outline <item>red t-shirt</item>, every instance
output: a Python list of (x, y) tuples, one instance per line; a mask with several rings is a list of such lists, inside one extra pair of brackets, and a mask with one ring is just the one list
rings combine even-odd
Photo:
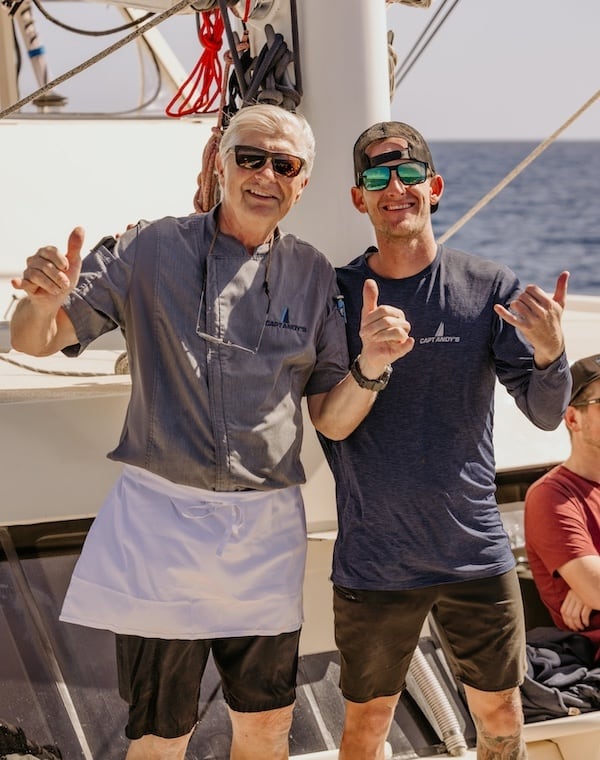
[[(559, 612), (569, 587), (556, 570), (569, 561), (581, 557), (600, 554), (600, 484), (580, 477), (560, 464), (531, 485), (526, 495), (524, 525), (527, 554), (530, 566), (540, 597), (549, 610), (555, 624), (563, 630), (568, 630)], [(591, 615), (589, 629), (579, 632), (591, 639), (599, 648), (596, 657), (600, 656), (600, 611), (594, 610)]]

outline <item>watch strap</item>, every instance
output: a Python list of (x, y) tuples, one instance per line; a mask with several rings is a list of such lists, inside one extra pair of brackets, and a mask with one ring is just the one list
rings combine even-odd
[(352, 363), (350, 370), (352, 376), (360, 387), (377, 392), (385, 389), (389, 381), (392, 371), (391, 365), (387, 365), (384, 371), (379, 377), (372, 379), (365, 377), (362, 373), (359, 362), (360, 354), (359, 354)]

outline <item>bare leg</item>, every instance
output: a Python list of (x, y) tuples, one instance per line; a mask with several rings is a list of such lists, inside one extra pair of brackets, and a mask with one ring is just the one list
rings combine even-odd
[(522, 735), (523, 716), (519, 688), (496, 692), (486, 692), (465, 686), (465, 691), (469, 708), (477, 730), (477, 760), (527, 760), (527, 751)]
[(131, 741), (125, 760), (184, 760), (188, 743), (194, 730), (192, 730), (188, 735), (171, 739), (167, 739), (152, 735), (145, 735), (139, 739)]
[(230, 760), (285, 760), (289, 759), (289, 733), (292, 721), (293, 705), (285, 707), (266, 711), (250, 713), (242, 713), (229, 709), (233, 730), (233, 735)]
[(346, 708), (343, 734), (340, 746), (339, 760), (384, 760), (385, 744), (393, 718), (395, 710), (400, 694), (387, 697), (381, 697), (362, 703), (346, 701)]

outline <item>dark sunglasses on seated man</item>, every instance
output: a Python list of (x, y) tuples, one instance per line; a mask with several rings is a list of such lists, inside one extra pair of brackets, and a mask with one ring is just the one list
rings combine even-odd
[(257, 147), (240, 145), (235, 145), (234, 150), (236, 163), (238, 167), (251, 170), (259, 170), (264, 166), (267, 160), (271, 161), (272, 167), (274, 172), (282, 176), (290, 178), (297, 177), (305, 163), (304, 159), (291, 154), (271, 152)]
[(363, 171), (360, 176), (361, 183), (367, 190), (374, 191), (386, 189), (390, 182), (393, 171), (397, 176), (404, 185), (414, 185), (422, 183), (427, 179), (428, 167), (427, 163), (415, 160), (411, 160), (392, 166), (387, 166), (381, 165), (368, 168)]

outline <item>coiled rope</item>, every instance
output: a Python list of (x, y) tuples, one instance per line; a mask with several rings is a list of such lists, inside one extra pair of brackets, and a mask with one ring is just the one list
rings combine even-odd
[[(232, 62), (231, 52), (227, 51), (225, 55), (225, 66), (221, 91), (221, 100), (218, 112), (217, 123), (212, 129), (212, 133), (203, 151), (201, 167), (201, 171), (197, 177), (197, 189), (193, 199), (194, 208), (197, 213), (208, 212), (219, 200), (219, 188), (216, 170), (216, 159), (223, 130), (223, 123), (226, 87)], [(241, 44), (248, 44), (246, 35), (246, 42)]]
[[(165, 109), (166, 115), (174, 118), (199, 113), (208, 113), (219, 95), (221, 88), (222, 67), (219, 55), (222, 46), (224, 25), (221, 13), (213, 10), (201, 12), (202, 21), (198, 30), (198, 38), (204, 50), (194, 68)], [(199, 92), (193, 101), (191, 99)], [(178, 101), (182, 101), (178, 107)]]
[[(219, 186), (215, 167), (220, 141), (229, 120), (240, 108), (256, 102), (271, 103), (293, 111), (300, 104), (302, 93), (296, 0), (290, 0), (292, 20), (293, 51), (288, 48), (282, 35), (275, 32), (270, 24), (265, 25), (265, 44), (256, 58), (251, 58), (248, 31), (246, 25), (250, 6), (247, 1), (245, 15), (242, 20), (244, 32), (241, 40), (230, 24), (225, 0), (219, 0), (224, 27), (229, 43), (229, 49), (225, 54), (225, 67), (222, 79), (221, 98), (216, 125), (203, 151), (201, 169), (197, 177), (197, 187), (193, 200), (194, 209), (197, 213), (208, 212), (219, 200)], [(292, 61), (294, 65), (295, 83), (289, 78), (288, 67)], [(226, 95), (229, 90), (229, 101), (225, 103)]]

